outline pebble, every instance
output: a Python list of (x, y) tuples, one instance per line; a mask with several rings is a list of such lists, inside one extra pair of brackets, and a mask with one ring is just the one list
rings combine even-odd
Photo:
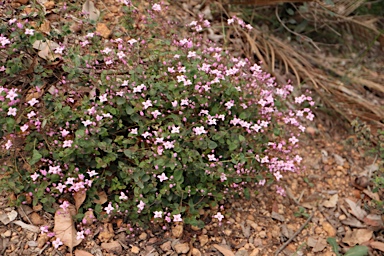
[(266, 231), (260, 231), (259, 233), (259, 237), (263, 239), (267, 237)]
[(171, 249), (171, 241), (168, 241), (166, 242), (161, 245), (160, 244), (160, 248), (164, 251), (170, 251)]
[(136, 246), (132, 246), (131, 251), (133, 254), (139, 254), (140, 250), (140, 248)]
[(174, 247), (175, 251), (179, 254), (186, 253), (188, 253), (189, 249), (190, 251), (189, 244), (187, 243), (183, 243), (181, 244), (176, 244)]
[(108, 28), (106, 25), (107, 24), (102, 23), (98, 23), (96, 28), (96, 32), (100, 33), (100, 35), (104, 38), (109, 38), (112, 32)]
[(336, 229), (329, 223), (325, 221), (325, 222), (322, 223), (322, 225), (323, 229), (327, 232), (328, 236), (332, 237), (336, 236)]
[(194, 248), (193, 248), (191, 252), (192, 256), (201, 256), (202, 255), (200, 251), (198, 249)]
[(258, 248), (255, 248), (251, 253), (249, 256), (258, 256), (260, 251)]
[(147, 238), (147, 234), (144, 232), (140, 234), (139, 237), (140, 240), (146, 240)]
[(120, 242), (114, 241), (107, 243), (101, 243), (101, 248), (107, 251), (108, 252), (112, 253), (121, 254), (122, 252), (122, 246), (118, 243)]
[(12, 231), (10, 230), (8, 230), (4, 232), (1, 236), (5, 238), (10, 237), (11, 237), (12, 233)]
[(225, 256), (235, 256), (235, 254), (229, 249), (223, 246), (216, 244), (214, 244), (213, 247), (215, 248), (221, 253)]
[(201, 235), (198, 237), (201, 247), (202, 245), (202, 247), (208, 243), (208, 236), (206, 235)]
[(172, 236), (175, 238), (180, 238), (182, 236), (183, 232), (183, 225), (176, 225), (172, 227)]

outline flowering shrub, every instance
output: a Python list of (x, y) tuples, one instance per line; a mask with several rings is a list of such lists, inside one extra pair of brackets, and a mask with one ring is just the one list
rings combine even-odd
[[(291, 85), (278, 86), (270, 75), (262, 71), (260, 66), (246, 59), (235, 58), (221, 48), (203, 40), (199, 33), (211, 25), (208, 20), (193, 21), (187, 28), (192, 30), (188, 38), (180, 38), (172, 29), (172, 24), (163, 22), (166, 10), (161, 4), (154, 4), (142, 13), (129, 2), (125, 2), (124, 9), (126, 13), (124, 23), (130, 35), (106, 41), (95, 33), (91, 24), (85, 20), (84, 27), (90, 29), (79, 37), (79, 45), (64, 45), (62, 38), (70, 33), (63, 28), (63, 35), (52, 35), (48, 38), (25, 20), (11, 20), (1, 26), (0, 55), (7, 56), (2, 71), (0, 88), (2, 151), (3, 171), (9, 177), (1, 186), (15, 192), (20, 203), (42, 204), (45, 210), (53, 212), (53, 203), (73, 200), (69, 197), (80, 191), (86, 191), (87, 198), (79, 210), (80, 218), (88, 208), (93, 208), (97, 216), (120, 214), (135, 222), (181, 222), (202, 226), (198, 210), (208, 206), (215, 207), (219, 201), (240, 194), (250, 196), (249, 185), (262, 185), (280, 180), (285, 172), (297, 172), (301, 158), (291, 152), (299, 143), (298, 137), (305, 129), (300, 120), (312, 120), (313, 116), (307, 105), (313, 103), (311, 98), (304, 95), (295, 98), (296, 110), (286, 109), (284, 103), (294, 89)], [(38, 58), (31, 47), (37, 40), (58, 41), (52, 52), (61, 59), (58, 65), (55, 59), (29, 61)], [(235, 17), (227, 21), (230, 25), (247, 30), (253, 28)], [(225, 216), (216, 211), (213, 217), (221, 221)], [(276, 185), (277, 193), (284, 195), (284, 190)], [(104, 192), (107, 196), (107, 202), (100, 200)]]

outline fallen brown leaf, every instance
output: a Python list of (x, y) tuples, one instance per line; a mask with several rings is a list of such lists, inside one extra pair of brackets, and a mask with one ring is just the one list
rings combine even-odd
[(74, 193), (74, 197), (76, 210), (77, 212), (84, 201), (85, 201), (86, 197), (86, 191), (83, 189), (80, 190)]
[(77, 231), (76, 231), (74, 223), (73, 218), (76, 214), (76, 210), (74, 205), (70, 204), (66, 210), (64, 212), (64, 210), (60, 208), (56, 211), (54, 219), (54, 228), (55, 236), (60, 239), (63, 243), (64, 245), (68, 246), (71, 252), (72, 252), (73, 248), (81, 243), (82, 239), (77, 240)]
[(338, 194), (334, 194), (336, 195), (331, 196), (329, 200), (324, 201), (323, 206), (329, 208), (334, 208), (336, 205), (338, 201)]
[(99, 192), (98, 195), (99, 199), (94, 199), (94, 201), (93, 199), (94, 203), (98, 204), (102, 204), (101, 205), (108, 201), (106, 193), (103, 191)]
[(94, 255), (86, 251), (82, 250), (75, 250), (74, 255), (77, 256), (92, 256)]
[(373, 248), (381, 251), (384, 252), (384, 243), (376, 241), (372, 241), (371, 243), (370, 241), (370, 246)]
[(346, 198), (345, 201), (347, 202), (351, 209), (350, 211), (354, 216), (360, 220), (363, 220), (366, 215), (367, 217), (367, 212), (366, 212), (359, 206), (354, 202), (350, 199)]
[(354, 246), (357, 244), (361, 244), (368, 241), (372, 238), (373, 232), (372, 230), (364, 229), (356, 229), (352, 231), (350, 230), (348, 230), (345, 235), (345, 236), (342, 240), (342, 241), (350, 246)]
[(96, 22), (100, 15), (100, 11), (99, 10), (95, 8), (95, 6), (93, 2), (89, 0), (86, 0), (82, 7), (82, 11), (88, 13), (89, 15), (89, 19)]

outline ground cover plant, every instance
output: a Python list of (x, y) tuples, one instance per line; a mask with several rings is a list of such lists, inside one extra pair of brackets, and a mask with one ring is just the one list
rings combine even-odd
[[(277, 184), (285, 172), (298, 172), (301, 157), (293, 153), (299, 143), (299, 136), (305, 130), (304, 123), (313, 119), (310, 106), (314, 104), (310, 96), (302, 95), (295, 97), (291, 95), (294, 89), (292, 85), (277, 85), (271, 75), (262, 71), (260, 66), (246, 59), (233, 57), (225, 50), (204, 39), (200, 33), (211, 25), (203, 17), (185, 27), (190, 32), (188, 37), (179, 37), (173, 22), (164, 22), (167, 7), (161, 3), (151, 3), (142, 9), (127, 0), (123, 4), (125, 30), (111, 39), (105, 39), (95, 32), (95, 22), (84, 12), (82, 17), (83, 31), (75, 44), (66, 43), (65, 39), (72, 33), (69, 24), (48, 34), (39, 31), (39, 21), (31, 21), (29, 16), (15, 17), (3, 23), (0, 28), (0, 55), (2, 59), (0, 89), (1, 116), (0, 121), (2, 176), (1, 187), (16, 194), (15, 204), (41, 205), (45, 211), (60, 213), (70, 212), (84, 225), (90, 221), (89, 215), (102, 219), (120, 215), (133, 224), (153, 223), (167, 229), (167, 223), (182, 222), (197, 226), (204, 226), (198, 210), (208, 207), (212, 209), (210, 218), (222, 222), (226, 215), (222, 203), (229, 197), (251, 195), (250, 186), (272, 185), (278, 194), (284, 195), (284, 189)], [(253, 29), (236, 16), (227, 20), (227, 25), (246, 30)], [(290, 99), (296, 109), (288, 109), (284, 103)], [(63, 238), (56, 235), (55, 246), (59, 246)], [(61, 10), (63, 16), (70, 7), (64, 4)], [(85, 230), (79, 232), (76, 240), (81, 240)], [(48, 232), (48, 227), (42, 227), (43, 232)]]

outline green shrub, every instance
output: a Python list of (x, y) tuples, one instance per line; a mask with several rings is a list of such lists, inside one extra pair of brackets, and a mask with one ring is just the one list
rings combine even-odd
[[(1, 183), (1, 187), (18, 194), (18, 203), (28, 203), (30, 197), (33, 205), (42, 204), (46, 211), (54, 212), (53, 203), (71, 201), (76, 193), (86, 190), (86, 199), (80, 208), (78, 217), (82, 218), (87, 209), (92, 208), (97, 216), (124, 215), (128, 220), (136, 223), (181, 221), (200, 226), (204, 224), (199, 218), (199, 209), (218, 206), (218, 202), (233, 196), (250, 194), (249, 185), (270, 184), (281, 179), (283, 172), (297, 172), (301, 158), (292, 152), (298, 145), (298, 137), (305, 130), (301, 120), (314, 118), (308, 106), (313, 104), (312, 98), (304, 95), (295, 98), (296, 110), (285, 109), (285, 102), (293, 90), (292, 85), (277, 86), (273, 78), (247, 59), (235, 58), (219, 47), (203, 40), (199, 32), (210, 26), (207, 20), (194, 21), (188, 28), (191, 32), (187, 38), (180, 38), (170, 22), (163, 22), (165, 15), (164, 6), (153, 5), (143, 12), (126, 2), (124, 24), (129, 33), (119, 38), (104, 40), (94, 32), (91, 22), (83, 21), (89, 30), (79, 37), (79, 44), (69, 45), (58, 43), (50, 53), (57, 54), (56, 58), (40, 59), (31, 72), (24, 75), (36, 53), (32, 46), (35, 42), (62, 42), (67, 33), (64, 27), (62, 35), (44, 35), (36, 30), (32, 31), (29, 23), (9, 22), (1, 27), (0, 54), (7, 55), (0, 88), (2, 150), (3, 172), (9, 177)], [(252, 29), (235, 17), (228, 22), (240, 29)], [(11, 80), (21, 77), (30, 83), (27, 87), (20, 82), (12, 84)], [(276, 185), (277, 193), (284, 195), (284, 190)], [(222, 220), (221, 211), (212, 217)], [(60, 66), (54, 63), (58, 58), (62, 58)], [(106, 202), (101, 201), (104, 192), (107, 196)], [(53, 69), (46, 69), (51, 64)]]

